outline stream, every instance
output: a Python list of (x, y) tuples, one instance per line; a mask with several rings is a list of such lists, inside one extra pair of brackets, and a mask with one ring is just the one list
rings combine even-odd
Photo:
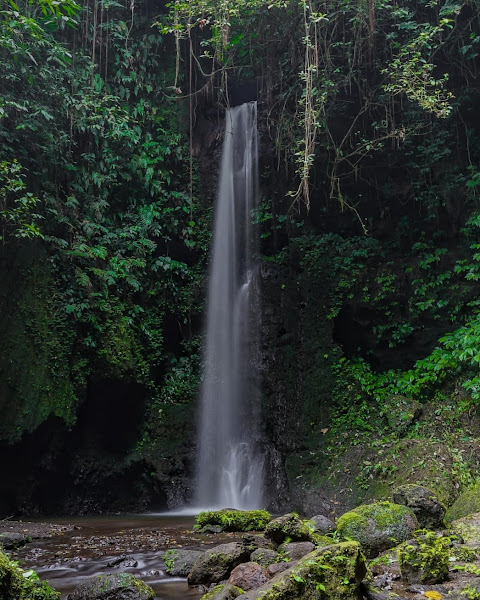
[[(186, 579), (174, 578), (165, 574), (165, 565), (161, 557), (164, 551), (174, 548), (205, 549), (232, 540), (233, 534), (199, 534), (193, 531), (194, 518), (187, 516), (146, 515), (125, 515), (55, 519), (48, 519), (49, 523), (74, 526), (72, 530), (44, 539), (36, 539), (11, 555), (25, 569), (34, 569), (42, 579), (46, 580), (56, 589), (60, 591), (63, 600), (86, 578), (96, 575), (123, 571), (131, 573), (143, 580), (155, 590), (157, 600), (198, 600), (203, 594), (195, 588), (189, 588)], [(132, 565), (127, 563), (115, 565), (123, 555)]]

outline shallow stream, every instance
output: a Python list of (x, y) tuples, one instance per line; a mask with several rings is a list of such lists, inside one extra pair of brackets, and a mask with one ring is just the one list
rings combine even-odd
[[(211, 535), (200, 535), (193, 531), (194, 517), (184, 516), (148, 515), (126, 515), (95, 517), (83, 517), (67, 519), (48, 519), (49, 523), (62, 525), (69, 524), (74, 526), (73, 530), (45, 539), (35, 540), (17, 551), (12, 557), (18, 560), (23, 568), (32, 568), (62, 594), (62, 600), (86, 578), (96, 575), (123, 571), (132, 573), (150, 585), (156, 591), (156, 600), (197, 600), (203, 595), (195, 588), (189, 588), (186, 579), (168, 577), (165, 572), (165, 565), (161, 557), (164, 551), (173, 548), (204, 549), (228, 541), (232, 541), (233, 534)], [(137, 562), (137, 566), (111, 565), (122, 556)]]

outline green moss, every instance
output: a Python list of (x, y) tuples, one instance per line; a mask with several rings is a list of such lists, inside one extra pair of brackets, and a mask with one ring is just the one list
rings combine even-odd
[(478, 590), (474, 587), (470, 585), (466, 585), (460, 592), (461, 595), (466, 597), (467, 600), (480, 600), (480, 591)]
[(331, 600), (355, 600), (358, 596), (358, 584), (366, 573), (366, 569), (359, 545), (355, 542), (343, 542), (345, 543), (333, 544), (326, 548), (316, 550), (300, 560), (298, 564), (273, 583), (262, 594), (262, 600), (283, 600), (287, 598), (307, 600), (316, 600), (321, 597)]
[(463, 545), (458, 546), (454, 547), (451, 553), (454, 558), (458, 561), (465, 562), (472, 562), (477, 560), (480, 556), (480, 548), (474, 548)]
[(200, 529), (206, 526), (211, 526), (220, 525), (225, 531), (259, 531), (264, 529), (271, 519), (270, 513), (264, 510), (245, 511), (224, 509), (219, 511), (206, 511), (199, 514), (196, 518), (195, 529)]
[(61, 594), (53, 589), (45, 582), (41, 582), (35, 572), (31, 570), (25, 571), (19, 567), (15, 562), (10, 560), (7, 555), (0, 551), (0, 598), (3, 600), (59, 600)]
[(78, 390), (84, 383), (80, 370), (71, 365), (76, 334), (68, 320), (64, 307), (59, 307), (56, 298), (60, 295), (45, 260), (35, 261), (34, 256), (29, 254), (29, 250), (26, 246), (18, 255), (11, 271), (21, 275), (12, 279), (6, 274), (0, 294), (0, 311), (6, 317), (2, 333), (3, 352), (0, 361), (0, 370), (2, 377), (0, 384), (0, 438), (11, 442), (20, 438), (23, 432), (34, 430), (51, 415), (62, 418), (69, 426), (75, 422), (78, 403)]
[(231, 590), (232, 596), (236, 593), (239, 595), (245, 593), (244, 590), (236, 586), (231, 585), (227, 584), (219, 584), (202, 596), (200, 600), (215, 600), (221, 592), (227, 588)]
[(279, 544), (284, 542), (287, 538), (291, 541), (313, 541), (312, 539), (315, 535), (313, 530), (314, 528), (313, 524), (309, 521), (300, 519), (296, 513), (288, 513), (269, 522), (265, 529), (265, 536)]
[(446, 517), (448, 521), (450, 521), (461, 518), (474, 513), (480, 512), (480, 482), (473, 487), (467, 490), (461, 494), (447, 511)]
[(402, 576), (410, 582), (434, 584), (443, 582), (448, 578), (450, 551), (449, 549), (451, 542), (450, 538), (437, 536), (435, 532), (431, 531), (422, 530), (414, 534), (414, 541), (403, 544), (398, 548), (398, 558)]
[(418, 522), (409, 508), (389, 502), (383, 502), (366, 505), (362, 505), (343, 515), (337, 520), (337, 531), (342, 538), (355, 540), (361, 543), (368, 555), (373, 557), (380, 552), (394, 546), (403, 541), (407, 540), (418, 526)]

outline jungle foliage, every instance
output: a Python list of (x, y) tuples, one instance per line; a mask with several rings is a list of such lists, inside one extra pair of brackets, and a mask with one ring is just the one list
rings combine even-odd
[[(202, 0), (162, 2), (102, 0), (2, 1), (0, 36), (0, 225), (2, 269), (30, 282), (32, 293), (21, 303), (28, 322), (24, 332), (39, 354), (46, 338), (51, 349), (45, 362), (50, 396), (63, 380), (62, 397), (27, 421), (24, 413), (44, 400), (33, 390), (18, 407), (14, 396), (19, 385), (4, 363), (0, 367), (9, 384), (7, 405), (18, 413), (2, 436), (13, 440), (45, 419), (50, 410), (71, 423), (88, 382), (96, 376), (138, 382), (146, 391), (149, 424), (138, 448), (150, 445), (165, 406), (191, 402), (198, 390), (201, 349), (200, 327), (211, 222), (211, 197), (201, 193), (194, 143), (202, 118), (214, 128), (211, 107), (229, 107), (239, 84), (253, 81), (258, 93), (261, 142), (261, 204), (253, 218), (262, 231), (264, 259), (294, 273), (327, 281), (321, 303), (327, 318), (336, 324), (348, 314), (357, 331), (349, 349), (338, 337), (331, 342), (338, 350), (334, 368), (340, 407), (347, 390), (356, 389), (356, 409), (367, 399), (381, 402), (395, 393), (426, 400), (440, 386), (459, 379), (475, 401), (480, 398), (479, 236), (480, 122), (478, 115), (480, 26), (478, 1), (300, 0)], [(48, 296), (48, 327), (43, 327), (35, 304)], [(12, 358), (17, 334), (2, 330)], [(8, 312), (16, 310), (8, 290), (1, 299)]]

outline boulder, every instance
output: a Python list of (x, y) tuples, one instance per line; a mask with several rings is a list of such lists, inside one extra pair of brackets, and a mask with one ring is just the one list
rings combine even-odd
[(266, 548), (274, 550), (276, 545), (270, 540), (261, 535), (257, 535), (249, 533), (247, 533), (242, 536), (242, 543), (252, 552), (258, 548)]
[(480, 512), (480, 483), (476, 484), (476, 485), (460, 494), (460, 495), (449, 508), (447, 512), (447, 520), (451, 521), (465, 517), (472, 514)]
[(452, 532), (461, 537), (465, 544), (471, 547), (480, 547), (480, 511), (479, 513), (475, 513), (454, 521), (450, 525)]
[(137, 567), (138, 561), (132, 557), (130, 557), (123, 555), (113, 559), (107, 563), (107, 567), (124, 569), (127, 568)]
[(0, 548), (4, 548), (5, 550), (9, 550), (18, 548), (26, 544), (27, 542), (32, 541), (28, 537), (21, 533), (11, 532), (2, 532), (0, 535)]
[(269, 522), (265, 529), (265, 536), (280, 545), (287, 538), (293, 541), (309, 541), (312, 533), (312, 529), (306, 522), (301, 520), (295, 513), (288, 513)]
[(270, 577), (266, 569), (256, 562), (250, 562), (241, 564), (234, 568), (227, 582), (246, 591), (259, 587), (270, 579)]
[(418, 522), (414, 514), (408, 507), (388, 502), (382, 502), (368, 505), (362, 505), (342, 515), (337, 522), (337, 531), (343, 538), (358, 541), (369, 558), (373, 558), (383, 551), (393, 547), (411, 538), (414, 531), (418, 529)]
[(202, 551), (182, 549), (173, 549), (166, 551), (162, 557), (165, 564), (165, 570), (168, 575), (179, 577), (187, 577), (197, 560), (204, 554)]
[(445, 582), (448, 578), (450, 553), (449, 548), (451, 544), (450, 538), (441, 536), (431, 531), (427, 531), (423, 533), (418, 532), (413, 539), (401, 544), (398, 549), (398, 558), (402, 577), (410, 583), (420, 583), (435, 584)]
[(117, 574), (99, 575), (88, 579), (77, 587), (74, 592), (67, 596), (67, 600), (153, 600), (155, 597), (155, 592), (146, 584), (129, 573), (115, 573)]
[(266, 569), (270, 577), (272, 577), (292, 567), (291, 563), (287, 562), (280, 562), (278, 563), (274, 563), (268, 566)]
[(297, 564), (278, 574), (259, 588), (251, 590), (238, 597), (239, 600), (278, 600), (330, 598), (340, 598), (344, 600), (358, 600), (359, 594), (358, 586), (368, 571), (358, 542), (344, 542), (315, 550), (304, 557)]
[(266, 548), (257, 548), (250, 556), (250, 561), (257, 563), (263, 567), (267, 567), (271, 564), (275, 563), (279, 559), (279, 555), (276, 551)]
[(446, 508), (433, 491), (426, 487), (413, 484), (406, 484), (395, 489), (393, 493), (393, 499), (394, 503), (404, 505), (411, 509), (417, 518), (420, 527), (427, 529), (444, 528), (444, 520)]
[(316, 515), (311, 518), (310, 521), (313, 525), (314, 528), (314, 532), (323, 535), (335, 532), (335, 525), (333, 521), (326, 517), (322, 515)]
[(294, 542), (286, 543), (282, 544), (279, 548), (279, 552), (285, 552), (292, 561), (297, 560), (301, 558), (307, 554), (313, 551), (315, 547), (313, 543), (307, 541), (303, 542)]
[(223, 584), (217, 585), (210, 590), (202, 596), (201, 600), (233, 600), (245, 592), (241, 589), (233, 585), (226, 583), (228, 584)]
[(238, 565), (249, 560), (250, 551), (242, 544), (237, 542), (225, 544), (217, 546), (208, 550), (197, 559), (188, 575), (188, 581), (189, 585), (195, 585), (217, 583), (228, 578), (232, 570)]

